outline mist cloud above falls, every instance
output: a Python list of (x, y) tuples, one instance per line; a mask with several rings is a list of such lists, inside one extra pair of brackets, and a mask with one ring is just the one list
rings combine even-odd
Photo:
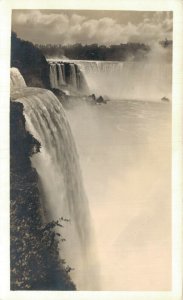
[[(12, 27), (19, 37), (36, 43), (45, 44), (49, 43), (54, 44), (62, 44), (64, 45), (77, 43), (88, 44), (97, 43), (107, 45), (131, 42), (137, 42), (149, 44), (153, 44), (165, 39), (172, 39), (172, 28), (173, 22), (171, 12), (138, 12), (128, 13), (128, 17), (126, 17), (124, 12), (121, 12), (121, 17), (115, 18), (110, 12), (106, 12), (106, 15), (102, 14), (101, 17), (97, 14), (97, 18), (93, 10), (90, 15), (82, 13), (82, 11), (71, 13), (66, 12), (68, 11), (52, 11), (30, 10), (24, 11), (18, 10), (13, 11), (12, 20)], [(138, 18), (134, 15), (138, 13)]]

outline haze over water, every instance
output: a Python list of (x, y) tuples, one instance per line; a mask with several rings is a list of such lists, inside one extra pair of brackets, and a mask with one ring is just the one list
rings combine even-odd
[(83, 101), (71, 103), (66, 111), (78, 149), (85, 187), (88, 197), (95, 230), (100, 262), (102, 290), (169, 290), (171, 281), (171, 104), (162, 102), (134, 101), (110, 101), (105, 105), (89, 105)]

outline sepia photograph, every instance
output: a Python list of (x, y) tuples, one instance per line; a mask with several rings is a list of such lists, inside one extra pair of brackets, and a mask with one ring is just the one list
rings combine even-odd
[(174, 257), (176, 253), (174, 243), (175, 220), (173, 215), (175, 203), (173, 174), (178, 175), (174, 171), (174, 131), (175, 125), (174, 118), (176, 95), (174, 81), (174, 22), (175, 14), (173, 9), (114, 9), (90, 9), (73, 6), (68, 8), (47, 8), (13, 8), (10, 13), (9, 90), (9, 247), (9, 270), (10, 290), (13, 294), (18, 291), (45, 291), (136, 292), (170, 292), (174, 289), (173, 279), (175, 275)]
[(171, 144), (172, 36), (173, 12), (54, 10), (12, 10), (11, 62), (11, 233), (11, 289), (122, 290), (169, 290), (171, 286)]

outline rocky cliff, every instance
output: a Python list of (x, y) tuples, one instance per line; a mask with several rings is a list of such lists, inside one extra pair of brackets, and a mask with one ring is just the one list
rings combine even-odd
[(25, 129), (25, 119), (23, 115), (23, 104), (16, 102), (11, 102), (10, 111), (10, 215), (11, 257), (11, 290), (76, 290), (75, 286), (70, 279), (69, 275), (70, 269), (59, 257), (58, 246), (59, 233), (56, 238), (56, 231), (51, 230), (57, 226), (62, 226), (62, 224), (56, 220), (47, 224), (43, 224), (42, 219), (40, 192), (38, 186), (38, 176), (35, 169), (32, 169), (30, 157), (40, 151), (41, 144)]
[(18, 68), (20, 72), (23, 76), (28, 87), (29, 86), (40, 87), (49, 89), (50, 87), (49, 72), (49, 66), (44, 56), (41, 51), (30, 42), (22, 40), (21, 39), (17, 37), (16, 33), (12, 32), (11, 41), (11, 67), (13, 67)]

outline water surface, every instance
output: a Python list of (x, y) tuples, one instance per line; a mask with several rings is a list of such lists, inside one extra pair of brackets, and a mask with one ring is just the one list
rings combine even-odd
[(66, 111), (78, 149), (85, 187), (89, 201), (96, 234), (101, 272), (102, 290), (170, 290), (171, 276), (171, 144), (171, 103), (154, 102), (148, 101), (134, 101), (130, 100), (120, 101), (110, 101), (105, 105), (91, 105), (81, 101), (70, 103)]

